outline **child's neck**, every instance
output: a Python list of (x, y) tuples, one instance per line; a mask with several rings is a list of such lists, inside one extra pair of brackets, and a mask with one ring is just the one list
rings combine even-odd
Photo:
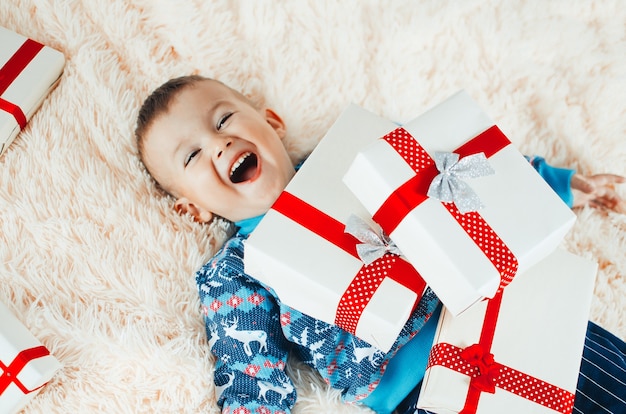
[(263, 218), (264, 214), (254, 217), (245, 219), (235, 222), (235, 225), (239, 228), (238, 233), (246, 236), (250, 234), (256, 227), (262, 218)]

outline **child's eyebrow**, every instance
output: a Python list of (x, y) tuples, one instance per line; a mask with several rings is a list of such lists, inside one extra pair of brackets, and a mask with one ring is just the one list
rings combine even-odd
[(173, 150), (172, 152), (172, 156), (175, 157), (176, 157), (179, 152), (180, 152), (181, 148), (187, 140), (183, 137), (184, 138), (179, 139), (177, 144)]
[[(224, 99), (219, 99), (212, 103), (212, 104), (205, 113), (206, 119), (213, 119), (214, 115), (219, 109), (221, 107), (228, 104), (228, 100)], [(177, 145), (174, 148), (172, 152), (173, 158), (177, 155), (181, 149), (191, 138), (188, 134), (184, 134), (179, 137)]]
[(219, 99), (212, 104), (207, 113), (208, 113), (209, 116), (211, 116), (222, 106), (227, 104), (228, 102), (228, 100), (224, 99)]

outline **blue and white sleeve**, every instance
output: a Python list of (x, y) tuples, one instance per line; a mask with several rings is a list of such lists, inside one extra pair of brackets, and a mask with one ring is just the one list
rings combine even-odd
[(199, 270), (196, 275), (210, 348), (216, 359), (214, 378), (217, 401), (223, 412), (236, 413), (289, 413), (296, 400), (296, 392), (293, 384), (285, 372), (289, 346), (281, 330), (279, 306), (274, 298), (264, 287), (243, 272), (243, 243), (241, 239), (230, 239), (221, 251)]

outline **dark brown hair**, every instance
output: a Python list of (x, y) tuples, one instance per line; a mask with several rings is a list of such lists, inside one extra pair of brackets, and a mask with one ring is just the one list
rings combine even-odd
[(139, 111), (135, 131), (135, 135), (138, 154), (141, 161), (145, 167), (144, 154), (144, 139), (146, 131), (150, 128), (155, 119), (156, 119), (168, 110), (172, 100), (178, 93), (187, 87), (202, 81), (211, 79), (198, 75), (188, 75), (170, 79), (152, 92), (144, 101)]

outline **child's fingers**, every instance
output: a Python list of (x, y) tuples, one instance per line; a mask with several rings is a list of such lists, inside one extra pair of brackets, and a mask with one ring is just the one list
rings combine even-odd
[(598, 174), (586, 178), (596, 186), (605, 186), (607, 185), (626, 182), (626, 177), (614, 174)]
[(595, 206), (600, 206), (607, 209), (612, 210), (619, 213), (626, 213), (626, 204), (622, 198), (614, 191), (610, 189), (606, 189), (602, 194), (591, 200), (591, 204)]

